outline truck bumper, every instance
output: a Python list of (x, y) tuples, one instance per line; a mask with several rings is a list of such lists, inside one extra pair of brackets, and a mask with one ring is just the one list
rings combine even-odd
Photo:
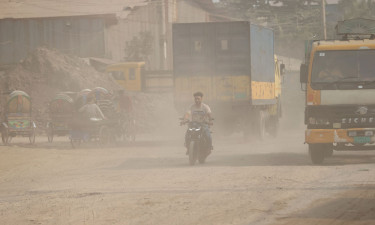
[[(307, 129), (305, 132), (305, 142), (308, 143), (370, 143), (375, 142), (375, 128), (354, 128), (350, 129)], [(372, 131), (373, 135), (367, 136), (367, 134), (365, 139), (363, 134), (367, 131)], [(349, 136), (349, 132), (351, 132), (352, 131), (358, 133), (358, 135), (353, 135)]]

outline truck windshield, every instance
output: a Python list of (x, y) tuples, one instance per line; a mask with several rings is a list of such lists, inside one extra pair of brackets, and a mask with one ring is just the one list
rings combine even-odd
[(316, 84), (323, 83), (345, 83), (370, 82), (375, 81), (375, 50), (365, 50), (361, 49), (361, 50), (321, 51), (315, 52), (312, 70), (311, 82)]

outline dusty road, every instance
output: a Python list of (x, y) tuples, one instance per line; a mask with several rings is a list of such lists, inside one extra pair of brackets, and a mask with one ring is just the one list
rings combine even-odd
[(214, 135), (215, 149), (204, 165), (190, 166), (182, 148), (184, 128), (175, 126), (174, 135), (142, 135), (137, 142), (114, 148), (101, 149), (89, 144), (79, 149), (72, 149), (66, 138), (59, 138), (56, 143), (48, 144), (45, 137), (38, 137), (36, 146), (30, 146), (21, 138), (14, 138), (12, 146), (0, 146), (0, 224), (104, 224), (216, 224), (375, 224), (375, 152), (335, 152), (333, 157), (326, 159), (323, 166), (313, 166), (307, 154), (307, 148), (303, 143), (303, 93), (298, 91), (298, 84), (284, 90), (286, 95), (284, 115), (281, 126), (282, 131), (277, 139), (262, 142), (255, 140), (244, 142), (240, 134), (225, 138)]

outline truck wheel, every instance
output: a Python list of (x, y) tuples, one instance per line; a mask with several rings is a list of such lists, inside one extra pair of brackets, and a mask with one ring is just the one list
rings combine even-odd
[(324, 160), (327, 148), (326, 144), (309, 144), (309, 153), (311, 160), (313, 164), (322, 164)]
[(266, 117), (265, 112), (261, 110), (260, 112), (259, 110), (259, 121), (258, 119), (259, 125), (259, 138), (262, 140), (264, 140), (266, 135)]
[(330, 149), (326, 149), (325, 153), (325, 157), (332, 157), (333, 155), (333, 149), (332, 148)]
[(279, 121), (278, 117), (276, 116), (271, 116), (267, 121), (267, 133), (271, 135), (274, 138), (276, 138), (278, 133)]

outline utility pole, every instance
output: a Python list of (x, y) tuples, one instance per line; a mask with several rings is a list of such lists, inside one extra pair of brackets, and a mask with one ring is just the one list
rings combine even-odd
[(160, 21), (159, 25), (160, 39), (160, 59), (159, 57), (160, 62), (159, 69), (164, 70), (168, 69), (168, 59), (169, 61), (168, 52), (168, 43), (170, 30), (169, 25), (170, 27), (169, 20), (169, 0), (161, 0), (159, 1), (160, 7)]
[(321, 2), (322, 8), (322, 16), (323, 26), (324, 40), (328, 39), (327, 38), (326, 22), (326, 17), (325, 4), (326, 6), (325, 0), (322, 0), (322, 4)]

